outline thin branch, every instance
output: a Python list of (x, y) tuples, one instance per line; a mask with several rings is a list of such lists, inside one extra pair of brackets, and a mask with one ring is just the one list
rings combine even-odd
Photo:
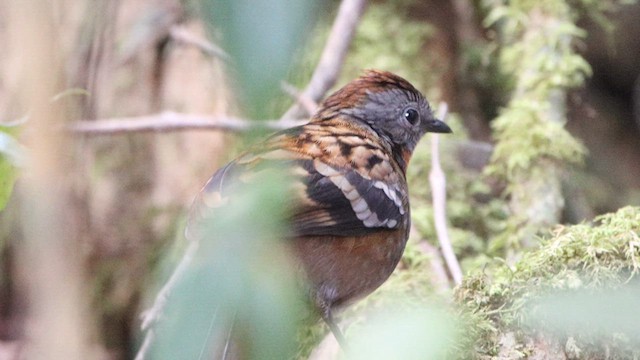
[(138, 132), (157, 132), (182, 131), (198, 129), (223, 130), (238, 132), (261, 128), (273, 130), (280, 130), (303, 124), (305, 120), (270, 120), (252, 121), (230, 117), (216, 117), (203, 115), (185, 114), (166, 111), (158, 114), (137, 117), (115, 118), (92, 121), (84, 120), (70, 125), (66, 128), (74, 133), (92, 136), (103, 135), (113, 135)]
[[(366, 0), (343, 0), (340, 5), (339, 10), (324, 48), (319, 62), (314, 72), (308, 85), (302, 93), (302, 96), (311, 99), (315, 102), (319, 102), (330, 88), (335, 84), (343, 64), (345, 57), (355, 33), (357, 26), (362, 15), (366, 4)], [(310, 114), (304, 114), (303, 108), (297, 102), (281, 117), (287, 119), (304, 117)]]
[(169, 34), (172, 39), (177, 42), (196, 47), (198, 49), (208, 56), (216, 57), (226, 62), (230, 60), (229, 55), (221, 48), (207, 40), (190, 32), (182, 26), (175, 25), (171, 27)]
[(301, 93), (297, 88), (290, 84), (285, 81), (281, 81), (281, 87), (283, 91), (297, 101), (298, 104), (303, 107), (305, 111), (309, 114), (313, 114), (317, 111), (318, 107), (317, 102)]
[[(366, 4), (366, 0), (343, 0), (340, 7), (330, 34), (318, 64), (307, 87), (302, 92), (294, 91), (286, 86), (282, 86), (287, 93), (293, 94), (297, 101), (283, 116), (281, 120), (250, 121), (229, 117), (217, 117), (181, 114), (172, 112), (165, 112), (158, 114), (136, 117), (117, 118), (93, 121), (81, 121), (67, 127), (72, 132), (91, 136), (104, 135), (112, 135), (137, 132), (158, 132), (179, 131), (199, 129), (222, 130), (240, 132), (255, 128), (264, 128), (274, 130), (284, 129), (302, 124), (305, 121), (292, 119), (306, 117), (305, 112), (312, 114), (317, 108), (317, 103), (335, 83), (341, 68), (348, 49)], [(172, 39), (197, 47), (205, 53), (226, 60), (230, 59), (223, 50), (204, 39), (196, 36), (179, 26), (171, 26), (170, 35)]]
[[(432, 134), (431, 138), (432, 152), (432, 164), (429, 178), (432, 190), (432, 197), (434, 212), (434, 218), (436, 231), (438, 238), (447, 267), (456, 285), (460, 284), (462, 280), (462, 272), (449, 238), (447, 227), (446, 212), (446, 178), (440, 164), (439, 149), (439, 134)], [(444, 102), (439, 104), (438, 118), (444, 120), (447, 114), (448, 106)]]

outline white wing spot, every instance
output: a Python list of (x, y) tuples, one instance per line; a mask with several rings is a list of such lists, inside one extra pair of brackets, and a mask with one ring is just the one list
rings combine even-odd
[(358, 213), (362, 212), (368, 209), (368, 205), (365, 200), (364, 198), (360, 197), (360, 198), (356, 200), (351, 202), (352, 207), (355, 212)]
[[(340, 173), (336, 170), (328, 165), (318, 160), (314, 160), (314, 166), (318, 172), (319, 173), (325, 176), (331, 177), (336, 175), (340, 175)], [(331, 180), (335, 183), (334, 179)], [(335, 185), (339, 186), (338, 184)]]
[(348, 192), (344, 192), (345, 197), (350, 201), (353, 201), (359, 198), (360, 196), (360, 195), (357, 190), (354, 189)]

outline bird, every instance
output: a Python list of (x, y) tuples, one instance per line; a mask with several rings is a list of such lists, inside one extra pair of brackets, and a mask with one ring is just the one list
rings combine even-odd
[(435, 116), (429, 102), (414, 86), (402, 77), (387, 71), (367, 70), (360, 76), (327, 97), (307, 123), (275, 133), (217, 171), (207, 182), (195, 199), (187, 219), (187, 237), (199, 237), (197, 229), (206, 213), (213, 208), (224, 208), (232, 198), (229, 193), (234, 182), (251, 181), (251, 174), (260, 169), (285, 165), (294, 185), (287, 201), (292, 205), (286, 219), (290, 230), (284, 240), (309, 282), (309, 298), (342, 346), (346, 341), (334, 319), (334, 313), (373, 292), (386, 281), (399, 263), (409, 237), (410, 221), (410, 206), (406, 172), (412, 154), (419, 140), (427, 133), (452, 133), (450, 127)]

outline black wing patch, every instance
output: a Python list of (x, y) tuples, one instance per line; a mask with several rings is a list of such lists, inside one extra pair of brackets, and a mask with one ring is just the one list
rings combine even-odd
[(292, 223), (295, 234), (300, 235), (323, 235), (346, 236), (363, 235), (383, 228), (394, 229), (401, 225), (405, 214), (405, 205), (402, 200), (401, 190), (380, 181), (365, 178), (356, 171), (351, 169), (336, 169), (316, 160), (301, 160), (300, 164), (308, 174), (303, 180), (305, 184), (306, 197), (312, 201), (313, 205), (301, 207), (292, 218)]
[(287, 158), (286, 154), (277, 154), (284, 156), (277, 158), (251, 157), (231, 162), (216, 172), (206, 184), (194, 202), (188, 220), (186, 232), (188, 237), (196, 236), (197, 227), (210, 209), (222, 208), (232, 201), (229, 197), (234, 190), (235, 186), (248, 180), (252, 183), (259, 183), (259, 171), (270, 168), (276, 163), (289, 166), (294, 177), (293, 183), (299, 185), (293, 187), (291, 195), (292, 214), (289, 220), (294, 234), (300, 236), (329, 235), (336, 236), (353, 236), (364, 235), (381, 229), (394, 229), (404, 225), (403, 221), (408, 215), (406, 211), (406, 191), (397, 184), (388, 184), (383, 181), (365, 178), (353, 169), (334, 168), (318, 160)]

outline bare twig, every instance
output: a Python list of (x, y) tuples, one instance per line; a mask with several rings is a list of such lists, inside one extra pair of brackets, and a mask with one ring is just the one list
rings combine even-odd
[(183, 114), (172, 112), (165, 112), (157, 114), (136, 117), (116, 118), (92, 121), (80, 121), (68, 126), (68, 130), (75, 133), (93, 136), (102, 135), (112, 135), (137, 132), (157, 132), (182, 131), (198, 129), (223, 130), (237, 132), (260, 128), (279, 130), (303, 124), (305, 120), (274, 120), (252, 121), (230, 117), (218, 117), (190, 114)]
[(229, 61), (230, 59), (229, 55), (222, 49), (209, 41), (190, 32), (182, 26), (175, 25), (171, 27), (169, 34), (171, 38), (175, 41), (196, 47), (198, 49), (208, 56), (216, 57), (224, 61)]
[(303, 94), (297, 88), (290, 84), (282, 80), (281, 85), (282, 90), (294, 99), (296, 100), (299, 105), (301, 105), (308, 114), (313, 114), (317, 111), (318, 105), (314, 100)]
[[(366, 0), (343, 0), (341, 4), (319, 62), (308, 85), (302, 93), (302, 96), (311, 99), (315, 102), (319, 102), (325, 94), (335, 83), (342, 67), (343, 62), (366, 4)], [(297, 102), (282, 117), (287, 119), (305, 117), (303, 109)]]
[[(440, 164), (439, 151), (439, 138), (437, 134), (432, 134), (431, 138), (432, 142), (432, 164), (429, 178), (432, 190), (432, 194), (435, 226), (438, 238), (447, 267), (456, 285), (460, 284), (462, 280), (462, 272), (459, 263), (453, 250), (447, 229), (446, 212), (446, 180)], [(447, 114), (448, 107), (445, 102), (439, 104), (438, 118), (444, 120)]]

